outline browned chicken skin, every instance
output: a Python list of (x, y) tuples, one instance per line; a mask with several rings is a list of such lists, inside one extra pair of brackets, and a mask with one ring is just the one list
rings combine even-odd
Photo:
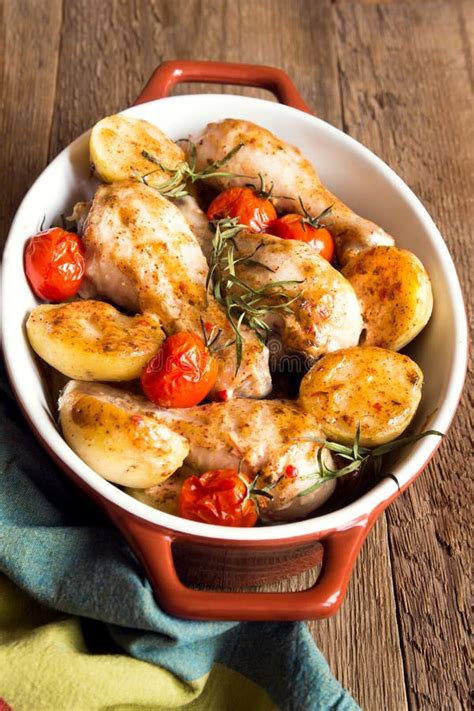
[[(178, 208), (152, 188), (135, 181), (124, 182), (98, 187), (85, 226), (83, 239), (86, 247), (86, 263), (87, 283), (82, 292), (87, 296), (95, 292), (128, 309), (144, 313), (151, 312), (158, 316), (167, 335), (180, 331), (189, 331), (202, 334), (201, 320), (220, 329), (223, 344), (233, 340), (233, 334), (223, 310), (206, 291), (207, 262), (194, 235)], [(243, 350), (242, 363), (236, 375), (236, 350), (233, 344), (219, 352), (219, 373), (214, 392), (226, 390), (227, 396), (265, 397), (271, 389), (271, 381), (268, 365), (268, 351), (258, 340), (254, 332), (242, 326)]]
[[(262, 501), (265, 506), (262, 518), (291, 520), (306, 515), (326, 501), (335, 488), (335, 481), (324, 482), (309, 494), (300, 495), (319, 478), (318, 454), (321, 444), (304, 438), (312, 437), (323, 438), (314, 418), (294, 402), (279, 400), (260, 401), (239, 399), (182, 409), (161, 409), (143, 398), (102, 384), (71, 381), (64, 391), (59, 404), (61, 426), (65, 437), (72, 448), (105, 478), (110, 478), (108, 461), (114, 480), (126, 486), (138, 486), (132, 481), (149, 478), (150, 458), (160, 455), (160, 469), (157, 473), (157, 483), (166, 478), (165, 467), (169, 466), (168, 477), (179, 467), (184, 459), (197, 473), (219, 468), (241, 468), (253, 477), (258, 476), (258, 488), (268, 488), (273, 499)], [(330, 453), (325, 448), (322, 454), (325, 465), (334, 468)], [(107, 428), (114, 430), (114, 436), (108, 438), (103, 435)], [(175, 449), (168, 447), (171, 441), (176, 441)], [(288, 467), (297, 475), (288, 476)], [(140, 460), (145, 472), (140, 472)]]
[(251, 177), (216, 177), (210, 181), (219, 191), (237, 185), (254, 184), (257, 188), (260, 184), (259, 174), (263, 177), (267, 186), (273, 185), (274, 203), (279, 211), (302, 213), (300, 198), (310, 215), (317, 216), (332, 204), (332, 210), (322, 221), (334, 235), (338, 259), (343, 265), (353, 256), (364, 249), (378, 245), (392, 246), (395, 242), (382, 228), (356, 214), (322, 185), (315, 169), (297, 148), (278, 138), (266, 129), (248, 121), (237, 119), (226, 119), (218, 123), (209, 123), (201, 135), (194, 139), (197, 150), (197, 169), (201, 170), (214, 161), (221, 159), (240, 143), (244, 145), (225, 163), (225, 171)]
[[(236, 268), (237, 275), (250, 287), (258, 289), (277, 281), (292, 281), (284, 286), (285, 293), (292, 298), (296, 297), (289, 310), (269, 313), (265, 320), (281, 340), (284, 352), (298, 352), (312, 359), (341, 348), (357, 345), (363, 326), (360, 305), (353, 288), (347, 279), (309, 245), (297, 240), (288, 240), (262, 233), (255, 234), (244, 232), (233, 240), (236, 250), (236, 259), (255, 253), (251, 263), (241, 261)], [(209, 259), (213, 236), (206, 216), (193, 197), (187, 196), (175, 202), (186, 218), (198, 240), (205, 255)]]
[[(161, 455), (155, 483), (168, 479), (184, 462), (198, 472), (221, 468), (241, 469), (256, 478), (257, 488), (268, 490), (272, 497), (266, 504), (264, 518), (289, 520), (306, 515), (324, 503), (334, 490), (335, 480), (317, 482), (326, 475), (321, 466), (334, 470), (334, 463), (327, 447), (320, 448), (326, 438), (351, 445), (358, 430), (361, 445), (371, 447), (391, 441), (402, 434), (412, 419), (421, 397), (422, 373), (418, 366), (405, 355), (372, 347), (357, 347), (340, 350), (322, 357), (304, 377), (297, 401), (239, 399), (180, 409), (159, 408), (143, 398), (102, 384), (71, 381), (62, 394), (59, 405), (61, 425), (65, 438), (73, 449), (102, 476), (127, 486), (141, 486), (128, 482), (144, 479), (143, 489), (150, 485), (150, 465)], [(316, 483), (314, 490), (306, 491)]]
[(251, 264), (241, 261), (236, 268), (237, 275), (252, 288), (257, 289), (279, 281), (290, 281), (294, 283), (284, 285), (284, 292), (294, 299), (288, 312), (277, 311), (270, 316), (272, 326), (281, 339), (285, 350), (302, 353), (312, 359), (344, 347), (357, 345), (363, 325), (360, 304), (350, 283), (308, 244), (295, 240), (286, 240), (271, 235), (244, 233), (235, 240), (237, 246), (236, 257), (242, 257), (257, 251)]

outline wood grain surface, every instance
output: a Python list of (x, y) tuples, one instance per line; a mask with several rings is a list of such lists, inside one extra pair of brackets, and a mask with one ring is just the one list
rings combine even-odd
[[(2, 193), (0, 201), (0, 238), (3, 244), (12, 216), (26, 190), (51, 157), (103, 115), (123, 109), (133, 101), (156, 65), (166, 58), (211, 59), (276, 65), (286, 70), (316, 114), (360, 140), (394, 168), (423, 201), (443, 233), (455, 261), (472, 317), (472, 226), (474, 222), (474, 126), (472, 52), (474, 25), (474, 3), (467, 0), (366, 1), (346, 0), (108, 0), (2, 0), (0, 36), (2, 72), (0, 117)], [(471, 538), (470, 515), (472, 456), (472, 405), (469, 387), (445, 443), (426, 471), (377, 523), (358, 560), (343, 607), (336, 617), (309, 626), (337, 678), (348, 688), (365, 711), (468, 709), (469, 626), (468, 583)], [(177, 92), (224, 91), (271, 98), (256, 89), (180, 85)]]

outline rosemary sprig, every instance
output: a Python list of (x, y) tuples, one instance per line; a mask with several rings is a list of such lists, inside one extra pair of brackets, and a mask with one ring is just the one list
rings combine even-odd
[(160, 183), (150, 185), (163, 196), (173, 198), (178, 198), (189, 194), (188, 186), (199, 180), (205, 180), (214, 177), (253, 177), (251, 176), (242, 176), (235, 173), (218, 170), (226, 163), (243, 147), (244, 143), (240, 143), (235, 146), (221, 159), (212, 163), (200, 171), (196, 171), (196, 162), (197, 156), (195, 144), (187, 138), (180, 141), (187, 141), (191, 145), (189, 162), (184, 161), (173, 168), (165, 165), (161, 160), (146, 150), (142, 150), (141, 154), (146, 159), (159, 167), (141, 176), (137, 170), (133, 171), (136, 178), (145, 184), (149, 186), (148, 177), (163, 171), (171, 176)]
[(271, 282), (259, 288), (253, 288), (236, 274), (236, 264), (266, 267), (253, 258), (263, 244), (258, 245), (250, 254), (239, 257), (234, 256), (237, 249), (235, 237), (247, 227), (239, 224), (237, 218), (225, 218), (210, 223), (215, 229), (209, 261), (209, 270), (206, 282), (206, 289), (224, 309), (226, 317), (233, 331), (236, 350), (236, 374), (239, 369), (242, 361), (243, 341), (241, 333), (242, 326), (246, 325), (254, 331), (262, 344), (266, 343), (271, 331), (265, 320), (266, 315), (276, 311), (291, 313), (290, 306), (299, 298), (299, 294), (291, 298), (282, 287), (303, 282), (295, 280), (284, 280)]
[[(428, 430), (418, 434), (401, 438), (374, 448), (360, 447), (360, 426), (359, 424), (352, 446), (343, 445), (339, 443), (314, 437), (305, 437), (301, 439), (322, 444), (317, 454), (318, 469), (304, 478), (317, 480), (296, 496), (300, 497), (311, 493), (317, 488), (327, 481), (339, 478), (359, 469), (364, 470), (369, 462), (373, 463), (376, 477), (380, 474), (382, 463), (382, 458), (385, 454), (413, 443), (428, 435), (445, 436), (441, 432), (434, 430)], [(330, 450), (349, 462), (346, 466), (334, 470), (326, 466), (321, 458), (324, 449)]]

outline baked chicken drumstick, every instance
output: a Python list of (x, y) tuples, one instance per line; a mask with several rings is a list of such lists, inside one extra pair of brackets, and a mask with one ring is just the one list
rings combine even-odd
[(303, 206), (312, 216), (317, 216), (332, 205), (331, 212), (320, 220), (331, 232), (334, 237), (339, 261), (343, 266), (353, 256), (363, 250), (378, 245), (393, 246), (393, 238), (372, 222), (359, 216), (324, 187), (311, 163), (305, 159), (297, 148), (278, 138), (268, 130), (248, 121), (237, 119), (226, 119), (220, 122), (208, 124), (202, 134), (194, 138), (197, 158), (196, 169), (200, 170), (229, 154), (237, 146), (242, 145), (226, 162), (225, 170), (235, 176), (217, 176), (207, 181), (220, 190), (252, 183), (258, 189), (261, 176), (266, 186), (273, 186), (272, 199), (278, 211), (303, 214)]
[[(61, 426), (66, 440), (75, 452), (104, 478), (126, 486), (148, 487), (166, 480), (184, 462), (199, 472), (224, 468), (239, 469), (257, 480), (258, 488), (268, 488), (273, 498), (263, 500), (262, 518), (289, 520), (302, 517), (322, 505), (334, 491), (335, 481), (324, 482), (311, 493), (303, 494), (318, 477), (320, 443), (301, 438), (322, 436), (314, 418), (291, 401), (275, 400), (260, 401), (239, 399), (182, 409), (160, 409), (143, 398), (100, 383), (70, 381), (60, 399), (59, 406)], [(330, 452), (325, 449), (321, 452), (325, 466), (335, 467)], [(297, 476), (288, 476), (288, 472), (298, 472)], [(106, 433), (111, 431), (115, 432), (114, 438)]]

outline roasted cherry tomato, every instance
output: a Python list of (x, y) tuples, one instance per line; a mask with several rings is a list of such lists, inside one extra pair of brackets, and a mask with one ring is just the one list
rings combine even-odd
[(217, 378), (217, 363), (200, 337), (194, 334), (186, 332), (181, 332), (167, 338), (157, 355), (151, 359), (141, 377), (141, 385), (146, 396), (153, 402), (162, 407), (173, 407), (182, 408), (194, 406), (203, 400), (212, 388)]
[(178, 504), (178, 510), (180, 515), (185, 518), (205, 523), (236, 527), (250, 527), (255, 525), (258, 518), (256, 505), (253, 499), (248, 496), (248, 487), (250, 480), (246, 475), (231, 469), (219, 469), (206, 472), (200, 476), (192, 476), (185, 480), (180, 492)]
[(240, 224), (247, 225), (252, 232), (260, 232), (265, 230), (271, 221), (277, 218), (277, 214), (275, 208), (270, 200), (262, 196), (252, 188), (246, 187), (233, 187), (222, 192), (212, 201), (207, 210), (207, 215), (209, 220), (214, 220), (226, 217), (238, 218)]
[(26, 245), (24, 256), (24, 266), (26, 275), (31, 287), (37, 296), (44, 300), (55, 302), (63, 301), (77, 294), (83, 280), (85, 264), (84, 248), (80, 238), (75, 234), (58, 227), (53, 227), (30, 238)]
[(303, 241), (309, 244), (317, 250), (321, 256), (331, 262), (334, 252), (334, 240), (329, 230), (321, 226), (316, 227), (307, 222), (303, 216), (298, 214), (288, 214), (274, 220), (270, 223), (266, 230), (267, 233), (286, 239), (290, 239)]

